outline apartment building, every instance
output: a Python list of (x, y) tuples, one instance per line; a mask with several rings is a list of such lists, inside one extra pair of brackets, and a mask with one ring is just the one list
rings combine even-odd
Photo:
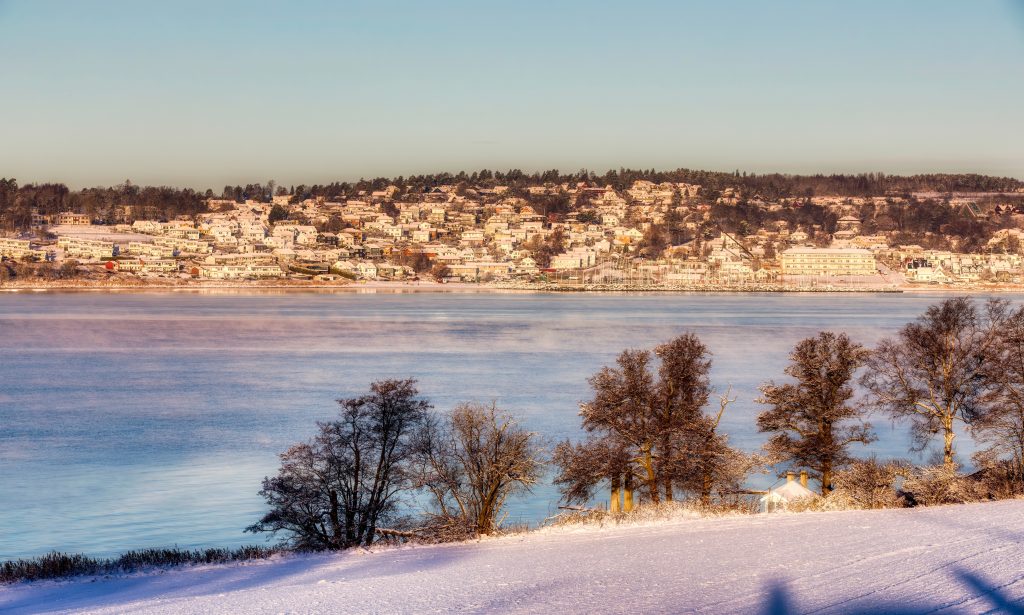
[(869, 250), (854, 248), (827, 248), (795, 247), (781, 253), (781, 267), (784, 276), (868, 276), (877, 274), (877, 265), (874, 257)]
[(98, 260), (111, 258), (117, 254), (117, 249), (114, 243), (97, 240), (77, 238), (65, 236), (58, 237), (58, 248), (61, 249), (66, 257), (93, 259)]

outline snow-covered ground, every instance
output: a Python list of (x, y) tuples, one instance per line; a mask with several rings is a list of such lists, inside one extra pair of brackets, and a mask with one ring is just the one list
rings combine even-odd
[(0, 588), (0, 612), (205, 613), (372, 613), (491, 612), (544, 613), (575, 612), (839, 613), (862, 612), (912, 613), (1017, 612), (1024, 609), (1024, 500), (907, 510), (787, 514), (672, 521), (628, 526), (561, 528), (472, 543), (309, 556), (294, 556), (242, 565), (199, 567), (122, 577), (25, 584)]

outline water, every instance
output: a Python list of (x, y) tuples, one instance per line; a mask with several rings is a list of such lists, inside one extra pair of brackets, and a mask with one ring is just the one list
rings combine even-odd
[[(721, 421), (733, 444), (754, 451), (765, 439), (754, 427), (758, 384), (780, 377), (792, 344), (823, 329), (843, 330), (865, 345), (895, 331), (941, 297), (905, 294), (699, 294), (325, 293), (324, 292), (12, 293), (0, 295), (0, 528), (0, 559), (37, 555), (52, 549), (103, 555), (144, 546), (233, 546), (265, 539), (241, 532), (265, 510), (257, 493), (262, 476), (276, 472), (278, 452), (314, 433), (315, 421), (335, 414), (337, 398), (362, 394), (373, 379), (415, 376), (422, 394), (443, 410), (460, 401), (495, 401), (552, 442), (580, 436), (577, 405), (589, 395), (586, 379), (626, 347), (650, 347), (687, 329), (695, 330), (714, 353), (713, 382), (720, 391), (730, 384), (737, 399)], [(534, 522), (556, 512), (557, 492), (546, 485), (509, 505), (509, 521)], [(881, 456), (908, 456), (906, 429), (875, 417), (879, 440), (870, 449)], [(972, 445), (966, 435), (957, 440), (962, 456), (968, 458)], [(754, 476), (754, 486), (775, 479)]]

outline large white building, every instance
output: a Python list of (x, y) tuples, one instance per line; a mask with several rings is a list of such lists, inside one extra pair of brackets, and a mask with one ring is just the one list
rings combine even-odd
[(877, 274), (877, 267), (874, 256), (869, 250), (854, 248), (827, 248), (795, 247), (784, 251), (781, 255), (782, 274), (788, 276), (868, 276)]
[(116, 254), (115, 246), (113, 242), (108, 242), (96, 240), (64, 236), (58, 237), (58, 248), (64, 251), (64, 257), (82, 258), (93, 259), (97, 260), (110, 258)]
[(19, 259), (30, 258), (39, 261), (47, 260), (47, 251), (43, 249), (32, 248), (29, 240), (24, 240), (8, 238), (0, 238), (0, 257), (4, 257), (14, 259)]

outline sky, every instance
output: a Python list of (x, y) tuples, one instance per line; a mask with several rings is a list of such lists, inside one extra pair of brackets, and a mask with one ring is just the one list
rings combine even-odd
[(1024, 0), (784, 1), (533, 1), (198, 1), (0, 0), (0, 175), (23, 182), (62, 181), (74, 188), (124, 182), (213, 188), (272, 179), (283, 185), (461, 170), (521, 168), (526, 171), (628, 168), (740, 170), (755, 172), (974, 172), (1024, 178)]

